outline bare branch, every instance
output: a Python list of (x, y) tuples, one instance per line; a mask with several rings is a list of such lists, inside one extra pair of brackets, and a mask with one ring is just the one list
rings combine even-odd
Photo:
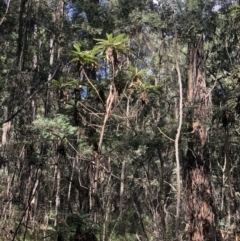
[(162, 133), (162, 131), (158, 126), (158, 129), (160, 132), (162, 134), (168, 139), (173, 142), (175, 142), (175, 140), (166, 135), (163, 131)]
[(8, 12), (11, 0), (8, 0), (7, 3), (7, 7), (4, 15), (0, 21), (0, 27), (3, 22), (4, 21), (6, 20), (6, 16)]

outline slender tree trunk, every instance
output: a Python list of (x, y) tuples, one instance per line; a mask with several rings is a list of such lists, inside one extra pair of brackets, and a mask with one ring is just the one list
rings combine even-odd
[(213, 209), (213, 202), (211, 182), (211, 170), (210, 159), (207, 140), (208, 136), (208, 122), (210, 121), (211, 107), (211, 94), (206, 87), (204, 68), (204, 45), (203, 34), (196, 45), (196, 43), (190, 43), (188, 47), (188, 106), (187, 118), (189, 123), (189, 137), (188, 148), (185, 163), (186, 161), (186, 169), (187, 191), (189, 211), (189, 241), (212, 241), (216, 240), (216, 234), (215, 219)]
[(75, 169), (76, 163), (78, 163), (78, 155), (76, 152), (76, 157), (75, 157), (71, 166), (71, 172), (69, 184), (68, 188), (67, 203), (67, 211), (71, 210), (70, 209), (70, 200), (71, 196), (72, 182)]
[(224, 158), (224, 162), (223, 166), (220, 166), (219, 162), (218, 164), (220, 167), (222, 172), (222, 176), (221, 180), (222, 178), (221, 189), (221, 198), (220, 213), (220, 219), (222, 219), (224, 215), (225, 207), (225, 197), (226, 187), (225, 189), (226, 183), (226, 157)]
[[(125, 181), (125, 171), (126, 161), (125, 158), (122, 162), (121, 176), (120, 179), (120, 191), (119, 210), (119, 217), (120, 221), (122, 219), (123, 209), (123, 204), (124, 206), (123, 199), (124, 195)], [(130, 97), (127, 98), (126, 115), (126, 127), (129, 128), (130, 126), (129, 117), (130, 113), (129, 108), (130, 110)], [(128, 129), (127, 130), (128, 132)]]
[[(11, 128), (11, 123), (10, 121), (8, 122), (3, 124), (2, 139), (2, 146), (4, 147), (6, 145), (7, 141), (7, 135)], [(4, 153), (1, 154), (4, 155)]]
[(7, 175), (7, 185), (6, 196), (8, 200), (2, 207), (2, 211), (1, 218), (3, 220), (7, 220), (7, 218), (12, 216), (12, 192), (13, 184), (15, 176), (15, 172), (13, 175), (10, 175), (9, 168), (8, 166), (5, 170), (5, 175)]
[(161, 200), (164, 200), (164, 159), (161, 152), (159, 148), (157, 150), (158, 158), (160, 163), (159, 168), (159, 192), (158, 199), (160, 200), (159, 203), (159, 212), (160, 220), (158, 220), (160, 232), (159, 237), (161, 234), (162, 240), (164, 240), (165, 241), (166, 237), (167, 230), (166, 229), (166, 214), (164, 210), (164, 203), (161, 202)]
[(18, 67), (20, 71), (21, 69), (21, 62), (23, 50), (23, 27), (24, 29), (23, 22), (23, 16), (25, 9), (26, 4), (28, 0), (20, 0), (19, 15), (18, 24), (19, 22), (18, 33), (17, 45), (17, 49), (16, 58), (17, 56), (16, 64)]
[(126, 160), (123, 160), (122, 163), (121, 177), (120, 182), (120, 194), (119, 209), (119, 216), (120, 220), (122, 218), (123, 208), (123, 204), (124, 190), (124, 186), (125, 172), (125, 168)]
[(176, 217), (176, 224), (175, 228), (176, 238), (178, 241), (179, 237), (179, 227), (180, 219), (179, 221), (180, 211), (181, 191), (181, 187), (180, 168), (180, 162), (179, 151), (180, 153), (179, 146), (179, 142), (181, 133), (183, 116), (183, 97), (182, 80), (180, 71), (178, 58), (177, 41), (178, 35), (177, 37), (177, 32), (176, 23), (174, 23), (174, 30), (175, 34), (174, 45), (174, 50), (175, 64), (177, 72), (178, 79), (179, 99), (178, 111), (179, 115), (177, 116), (178, 122), (178, 126), (176, 135), (175, 140), (175, 153), (176, 165), (177, 185), (177, 198)]
[[(33, 76), (31, 88), (29, 91), (29, 95), (32, 95), (36, 85), (37, 85), (38, 79), (38, 71), (39, 69), (38, 64), (39, 56), (38, 58), (39, 50), (39, 46), (38, 35), (39, 29), (37, 24), (35, 23), (33, 27), (33, 37), (35, 45), (35, 49), (34, 50), (32, 64), (33, 62), (32, 70), (33, 68)], [(30, 104), (31, 114), (32, 112), (31, 121), (33, 121), (35, 120), (36, 112), (36, 99), (37, 98), (33, 97)], [(36, 9), (36, 14), (38, 17), (39, 5), (39, 0), (36, 0), (35, 2), (36, 6), (34, 6)]]
[[(49, 68), (48, 81), (51, 80), (52, 76), (51, 69), (53, 65), (54, 61), (54, 48), (55, 34), (53, 34), (50, 39), (49, 44), (49, 52), (50, 56), (49, 61)], [(46, 91), (45, 109), (45, 116), (47, 117), (50, 111), (51, 104), (50, 101), (50, 93), (49, 88), (50, 84), (48, 84)], [(55, 22), (55, 18), (53, 18), (54, 20)]]
[[(102, 235), (100, 236), (100, 240), (105, 241), (111, 240), (111, 236), (110, 238), (107, 232), (108, 232), (109, 217), (111, 217), (110, 215), (111, 211), (111, 207), (112, 199), (114, 199), (110, 196), (106, 196), (104, 199), (103, 208), (105, 210), (104, 215), (104, 219), (102, 223), (103, 223), (102, 228)], [(111, 193), (113, 189), (111, 180), (111, 176), (110, 174), (108, 178), (107, 176), (107, 183), (105, 191), (109, 193)]]
[(60, 186), (61, 174), (59, 169), (56, 165), (57, 178), (56, 176), (56, 189), (55, 204), (55, 218), (54, 225), (56, 228), (57, 224), (57, 218), (60, 205)]
[[(51, 37), (50, 36), (49, 45), (49, 57), (50, 55), (49, 62), (49, 67), (48, 82), (52, 79), (53, 75), (52, 72), (52, 68), (54, 65), (54, 61), (59, 61), (62, 48), (58, 45), (56, 48), (56, 44), (59, 44), (61, 41), (61, 31), (63, 27), (64, 7), (64, 1), (62, 0), (55, 0), (54, 3), (54, 10), (52, 14), (52, 20), (54, 28), (54, 30)], [(51, 107), (51, 94), (49, 90), (50, 84), (51, 83), (48, 83), (46, 91), (45, 110), (45, 116), (46, 116), (50, 113)]]
[[(57, 4), (58, 0), (55, 0), (54, 3), (54, 10), (52, 14), (52, 20), (54, 28), (54, 30), (50, 38), (49, 43), (49, 65), (48, 82), (51, 80), (52, 76), (52, 68), (54, 63), (55, 47), (56, 31), (57, 12)], [(46, 91), (45, 108), (45, 116), (48, 116), (49, 113), (51, 108), (51, 98), (49, 89), (50, 83), (48, 83)]]

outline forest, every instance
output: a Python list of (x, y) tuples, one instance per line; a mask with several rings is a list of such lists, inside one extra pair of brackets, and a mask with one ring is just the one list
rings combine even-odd
[(240, 1), (221, 0), (0, 0), (0, 136), (0, 240), (5, 241), (219, 241), (240, 241), (240, 42)]

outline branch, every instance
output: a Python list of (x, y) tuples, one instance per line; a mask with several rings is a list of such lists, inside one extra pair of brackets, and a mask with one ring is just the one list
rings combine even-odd
[(168, 139), (173, 142), (175, 142), (175, 140), (174, 140), (168, 136), (163, 132), (162, 131), (159, 127), (157, 127), (161, 134), (162, 134)]
[(12, 0), (8, 0), (7, 3), (7, 7), (5, 13), (0, 22), (0, 27), (1, 25), (6, 18), (6, 16), (8, 12), (10, 4), (10, 1)]
[(100, 99), (101, 100), (103, 101), (101, 102), (104, 102), (101, 97), (98, 90), (97, 89), (92, 83), (88, 77), (84, 69), (81, 71), (83, 71), (83, 75), (84, 75), (88, 82), (96, 92), (98, 96)]

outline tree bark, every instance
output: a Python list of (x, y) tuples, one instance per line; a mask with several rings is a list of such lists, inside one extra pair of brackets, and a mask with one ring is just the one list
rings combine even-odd
[(189, 137), (188, 148), (186, 156), (186, 166), (185, 170), (186, 172), (187, 188), (189, 211), (189, 241), (212, 241), (216, 240), (216, 231), (212, 192), (211, 181), (211, 170), (210, 159), (207, 140), (208, 136), (208, 128), (207, 126), (210, 119), (211, 109), (211, 95), (206, 86), (204, 68), (204, 45), (203, 34), (197, 44), (191, 42), (188, 47), (188, 90), (187, 94), (188, 102), (188, 112), (186, 116), (189, 124)]

